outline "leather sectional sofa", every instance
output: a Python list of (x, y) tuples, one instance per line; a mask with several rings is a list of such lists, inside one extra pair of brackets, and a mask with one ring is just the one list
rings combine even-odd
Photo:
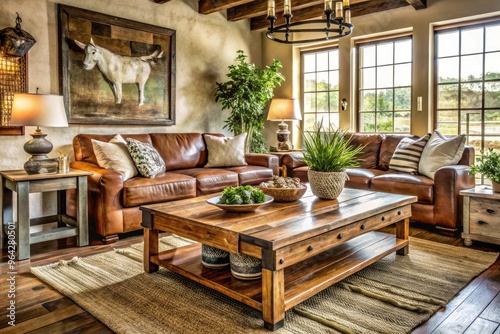
[[(469, 175), (469, 168), (474, 162), (474, 151), (472, 147), (466, 146), (458, 164), (440, 168), (435, 174), (434, 180), (424, 175), (400, 172), (389, 169), (389, 163), (401, 139), (405, 137), (416, 137), (408, 135), (378, 134), (357, 134), (352, 134), (352, 145), (365, 145), (362, 153), (358, 155), (360, 167), (346, 169), (350, 180), (346, 181), (345, 187), (411, 195), (417, 196), (419, 202), (412, 204), (412, 221), (434, 225), (446, 234), (452, 234), (460, 228), (462, 220), (462, 203), (459, 194), (460, 190), (475, 187), (475, 179)], [(282, 157), (282, 162), (286, 167), (288, 176), (299, 177), (303, 182), (307, 182), (307, 165), (299, 159), (303, 156), (299, 154), (287, 154)]]
[[(123, 175), (116, 171), (99, 167), (92, 143), (92, 139), (104, 142), (110, 141), (115, 135), (79, 134), (73, 140), (75, 160), (69, 165), (73, 168), (93, 172), (88, 178), (88, 200), (89, 226), (91, 230), (102, 236), (105, 243), (115, 242), (118, 238), (118, 234), (141, 229), (142, 216), (139, 207), (143, 205), (178, 200), (222, 191), (225, 187), (243, 185), (256, 185), (269, 180), (278, 173), (278, 157), (273, 155), (249, 153), (245, 154), (246, 165), (231, 167), (204, 168), (208, 158), (208, 152), (203, 133), (152, 133), (150, 134), (132, 134), (122, 135), (123, 138), (132, 138), (144, 143), (149, 143), (158, 151), (165, 163), (166, 171), (152, 178), (136, 176), (124, 181)], [(74, 192), (68, 190), (66, 201), (66, 213), (74, 218), (76, 214), (76, 202)]]

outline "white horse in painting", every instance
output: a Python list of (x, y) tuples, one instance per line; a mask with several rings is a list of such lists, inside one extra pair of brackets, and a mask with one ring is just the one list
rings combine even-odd
[(151, 66), (154, 65), (155, 61), (163, 57), (163, 50), (160, 54), (158, 50), (147, 56), (133, 57), (117, 55), (110, 51), (102, 47), (96, 45), (91, 38), (90, 43), (86, 45), (76, 40), (74, 40), (77, 45), (85, 51), (85, 58), (82, 66), (87, 70), (92, 70), (96, 64), (98, 68), (112, 84), (113, 91), (115, 98), (115, 103), (120, 104), (122, 100), (122, 84), (127, 83), (136, 83), (139, 91), (139, 106), (144, 105), (144, 86), (149, 77), (151, 70)]

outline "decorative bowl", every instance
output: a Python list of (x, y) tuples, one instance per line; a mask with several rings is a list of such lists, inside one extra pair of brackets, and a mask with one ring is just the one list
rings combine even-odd
[(299, 199), (304, 195), (307, 190), (307, 187), (301, 183), (302, 187), (298, 188), (272, 188), (261, 186), (259, 187), (265, 194), (273, 197), (275, 202), (291, 202), (295, 201)]
[(223, 196), (218, 196), (208, 199), (207, 202), (208, 203), (212, 205), (216, 206), (226, 211), (231, 212), (251, 212), (262, 206), (270, 203), (274, 200), (272, 196), (265, 195), (265, 201), (261, 203), (251, 204), (220, 204), (218, 203), (220, 199)]

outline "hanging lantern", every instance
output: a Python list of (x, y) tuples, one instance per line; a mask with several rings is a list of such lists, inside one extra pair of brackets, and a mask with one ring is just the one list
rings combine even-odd
[(21, 29), (21, 24), (22, 20), (17, 12), (16, 13), (17, 15), (15, 28), (9, 27), (0, 30), (0, 54), (5, 55), (20, 56), (24, 56), (29, 50), (36, 42), (36, 41), (30, 34), (25, 31)]

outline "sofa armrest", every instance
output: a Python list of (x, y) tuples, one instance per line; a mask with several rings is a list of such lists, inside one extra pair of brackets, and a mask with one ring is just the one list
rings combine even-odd
[(273, 170), (273, 175), (279, 175), (279, 158), (276, 156), (271, 154), (255, 153), (246, 153), (245, 156), (245, 160), (248, 165), (260, 166), (267, 167)]
[(475, 185), (475, 178), (469, 175), (470, 167), (465, 165), (453, 165), (440, 168), (435, 174), (434, 181), (435, 192), (434, 219), (437, 226), (447, 229), (456, 229), (462, 225), (462, 199), (458, 192), (464, 189), (473, 188)]
[(284, 154), (282, 157), (282, 163), (285, 167), (286, 169), (287, 175), (293, 177), (294, 175), (293, 170), (298, 167), (306, 166), (306, 163), (301, 160), (303, 158), (303, 154), (301, 153), (294, 153), (292, 154)]
[[(115, 171), (102, 168), (95, 164), (81, 161), (74, 161), (69, 164), (73, 168), (88, 171), (94, 173), (88, 177), (89, 205), (88, 204), (89, 214), (89, 220), (95, 221), (96, 232), (102, 235), (114, 234), (123, 232), (122, 193), (124, 183), (122, 174)], [(71, 216), (71, 209), (73, 205), (69, 205), (67, 208), (69, 216)], [(67, 203), (71, 203), (71, 199), (67, 197)], [(68, 192), (68, 196), (72, 195)]]

